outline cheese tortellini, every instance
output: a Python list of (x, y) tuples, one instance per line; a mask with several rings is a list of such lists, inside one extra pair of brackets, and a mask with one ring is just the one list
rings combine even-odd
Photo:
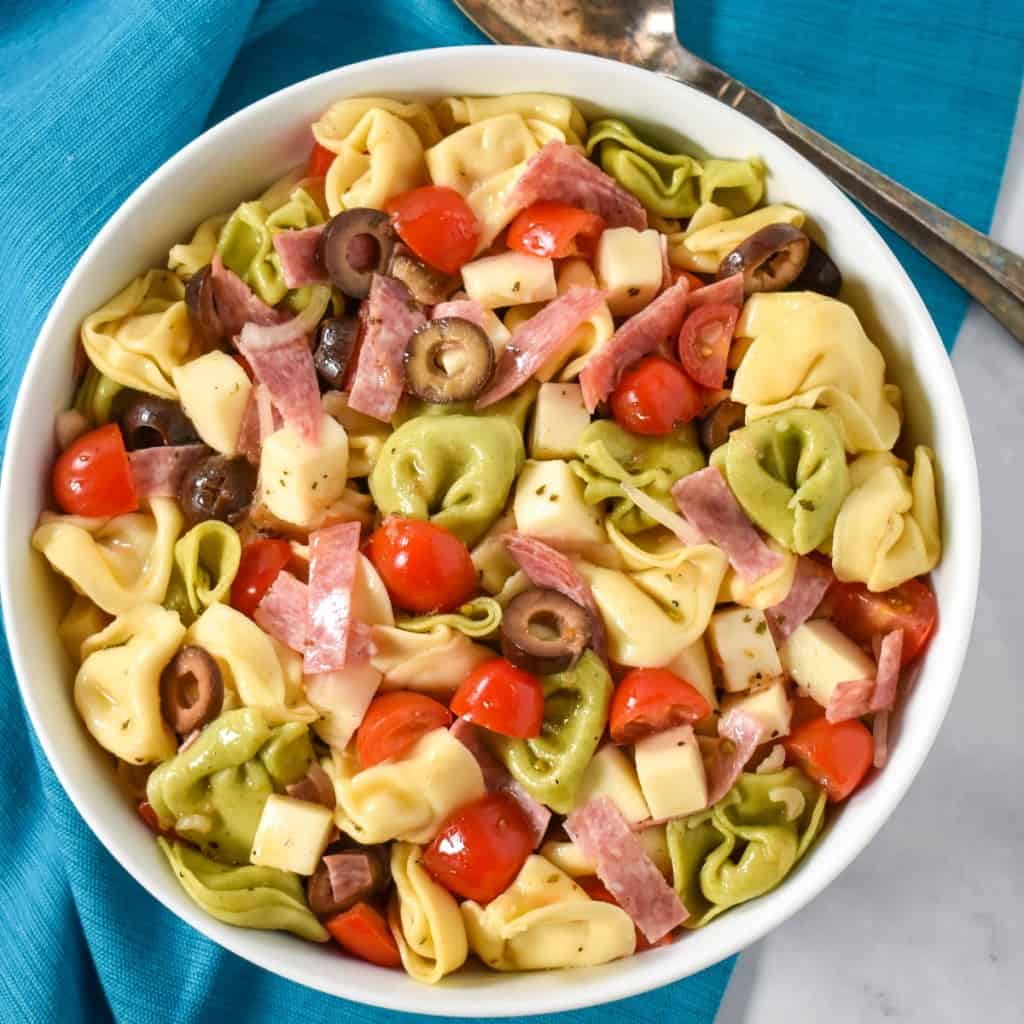
[(398, 842), (392, 847), (390, 864), (396, 892), (388, 908), (388, 922), (397, 944), (404, 968), (410, 976), (419, 981), (432, 984), (462, 966), (468, 955), (467, 935), (458, 904), (450, 892), (434, 881), (421, 865), (421, 849), (412, 843)]
[(768, 538), (767, 544), (781, 560), (779, 565), (754, 581), (746, 581), (730, 567), (727, 571), (720, 587), (717, 603), (734, 603), (745, 607), (763, 610), (780, 603), (788, 596), (793, 584), (799, 559), (797, 555), (783, 547), (772, 538)]
[(530, 855), (510, 888), (484, 907), (473, 901), (463, 903), (461, 909), (471, 950), (489, 967), (504, 971), (593, 966), (631, 955), (635, 951), (636, 930), (629, 916), (618, 906), (591, 898), (565, 873), (540, 855)]
[(490, 97), (446, 97), (437, 104), (435, 110), (438, 120), (446, 134), (451, 134), (460, 126), (475, 123), (506, 114), (518, 114), (533, 127), (539, 122), (546, 124), (560, 132), (567, 143), (580, 146), (587, 131), (587, 124), (582, 114), (571, 100), (565, 97), (539, 93), (519, 93)]
[(44, 555), (54, 570), (67, 578), (76, 592), (82, 594), (112, 616), (127, 613), (141, 603), (162, 604), (170, 580), (174, 559), (174, 546), (182, 525), (182, 515), (175, 499), (152, 498), (150, 512), (127, 513), (108, 519), (88, 519), (70, 516), (46, 517), (33, 535), (32, 545)]
[(340, 829), (362, 844), (380, 843), (395, 839), (416, 843), (429, 843), (446, 817), (458, 807), (484, 795), (485, 789), (479, 764), (468, 749), (445, 729), (436, 729), (421, 738), (408, 754), (400, 760), (383, 762), (361, 771), (357, 753), (351, 746), (344, 751), (334, 751), (333, 774), (337, 802), (336, 819)]
[(403, 121), (413, 129), (424, 147), (432, 146), (441, 140), (441, 135), (435, 115), (426, 104), (418, 102), (404, 102), (384, 97), (355, 97), (341, 100), (330, 106), (312, 126), (312, 132), (317, 142), (325, 148), (337, 154), (342, 151), (353, 130), (366, 114), (374, 110), (382, 110)]
[(187, 280), (212, 261), (217, 248), (217, 243), (221, 231), (231, 215), (226, 213), (213, 216), (201, 222), (195, 231), (190, 242), (175, 245), (170, 249), (168, 259), (168, 269)]
[(374, 650), (371, 660), (372, 667), (383, 674), (380, 691), (411, 690), (442, 698), (450, 697), (474, 667), (494, 657), (494, 652), (453, 627), (439, 622), (425, 632), (412, 632), (403, 628), (380, 626), (374, 627), (372, 634)]
[(744, 240), (768, 225), (782, 223), (801, 228), (805, 220), (805, 214), (796, 208), (781, 204), (769, 205), (736, 218), (728, 207), (707, 200), (698, 208), (684, 231), (671, 233), (667, 239), (670, 265), (701, 274), (716, 274), (723, 259)]
[(75, 704), (88, 730), (100, 745), (124, 761), (139, 764), (161, 761), (174, 755), (177, 744), (161, 713), (160, 676), (181, 645), (186, 632), (177, 615), (157, 605), (143, 603), (122, 614), (101, 631), (86, 639), (81, 645), (82, 663), (75, 678), (74, 689)]
[(208, 520), (195, 526), (176, 542), (174, 551), (176, 566), (182, 580), (188, 603), (193, 614), (199, 614), (202, 609), (226, 599), (239, 567), (242, 548), (239, 536), (231, 526), (218, 520)]
[(862, 454), (850, 466), (852, 490), (839, 512), (832, 541), (833, 568), (839, 580), (864, 582), (872, 592), (884, 591), (932, 570), (941, 556), (941, 545), (933, 457), (930, 449), (920, 446), (915, 449), (912, 475), (908, 476), (906, 463), (889, 453)]

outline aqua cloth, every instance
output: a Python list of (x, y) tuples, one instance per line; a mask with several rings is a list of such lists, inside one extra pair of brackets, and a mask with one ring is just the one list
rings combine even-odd
[[(8, 0), (0, 6), (0, 65), (3, 69), (0, 201), (5, 223), (0, 236), (0, 414), (3, 436), (21, 373), (42, 320), (75, 261), (111, 213), (150, 172), (211, 123), (273, 90), (335, 66), (399, 50), (483, 41), (448, 0), (322, 0), (146, 0), (72, 0), (64, 5)], [(987, 227), (999, 184), (1024, 64), (1024, 9), (1018, 1), (896, 0), (878, 5), (798, 0), (689, 0), (680, 11), (681, 35), (697, 52), (735, 72), (816, 128), (978, 227)], [(0, 1022), (105, 1022), (199, 1024), (224, 1019), (256, 1024), (345, 1020), (360, 1024), (393, 1024), (411, 1018), (333, 1000), (262, 972), (210, 943), (149, 898), (103, 850), (69, 803), (25, 722), (6, 652), (0, 663), (0, 837), (0, 893), (5, 911), (0, 937)], [(641, 1023), (711, 1024), (732, 968), (729, 961), (682, 982), (616, 1005), (563, 1015), (564, 1024), (603, 1024), (628, 1019)], [(967, 307), (963, 294), (900, 242), (893, 246), (920, 288), (949, 346)]]

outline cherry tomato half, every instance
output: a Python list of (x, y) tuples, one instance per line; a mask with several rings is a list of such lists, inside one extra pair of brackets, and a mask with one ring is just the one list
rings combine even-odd
[(356, 733), (356, 748), (362, 768), (365, 769), (387, 760), (399, 758), (409, 750), (426, 734), (438, 728), (446, 728), (452, 722), (452, 715), (444, 705), (424, 695), (407, 691), (394, 691), (376, 697), (370, 704)]
[(936, 599), (930, 587), (920, 579), (911, 579), (897, 587), (880, 593), (872, 593), (861, 583), (835, 583), (830, 592), (833, 619), (841, 630), (859, 643), (870, 645), (874, 639), (896, 629), (903, 629), (903, 643), (901, 664), (905, 665), (919, 655), (927, 645), (935, 628), (938, 613)]
[(456, 810), (443, 825), (435, 838), (423, 853), (422, 864), (436, 881), (460, 897), (485, 904), (499, 895), (510, 885), (533, 850), (534, 840), (533, 832), (524, 812), (516, 800), (504, 793), (496, 792), (482, 797)]
[(450, 705), (453, 712), (471, 722), (503, 735), (519, 738), (537, 737), (540, 733), (544, 712), (544, 697), (542, 683), (537, 677), (519, 668), (504, 658), (494, 658), (479, 665), (471, 671), (456, 693)]
[(337, 943), (350, 954), (382, 967), (401, 967), (401, 959), (397, 944), (384, 917), (375, 907), (361, 901), (349, 909), (324, 921), (324, 926)]
[(373, 534), (369, 543), (368, 554), (396, 605), (416, 613), (455, 610), (473, 596), (477, 588), (476, 571), (466, 545), (447, 529), (425, 521), (390, 516)]
[(445, 273), (456, 273), (475, 253), (480, 234), (480, 227), (472, 210), (460, 194), (451, 188), (440, 186), (424, 186), (399, 195), (387, 201), (384, 208), (392, 217), (397, 233), (419, 258)]
[(640, 435), (663, 435), (671, 432), (677, 425), (689, 422), (703, 411), (703, 400), (701, 391), (675, 362), (661, 356), (651, 355), (640, 360), (624, 372), (611, 397), (611, 410), (616, 421), (626, 430)]
[(561, 258), (571, 255), (575, 250), (587, 255), (591, 255), (606, 224), (600, 216), (578, 208), (555, 202), (538, 202), (524, 210), (513, 220), (508, 230), (507, 241), (509, 248), (542, 257)]
[[(576, 879), (577, 884), (594, 900), (608, 903), (617, 906), (621, 906), (613, 895), (599, 879), (591, 876)], [(672, 937), (670, 932), (654, 943), (649, 942), (639, 928), (636, 928), (636, 952), (642, 952), (648, 949), (666, 946), (672, 944)]]
[(829, 801), (836, 802), (844, 800), (860, 785), (872, 763), (874, 743), (871, 731), (857, 719), (831, 724), (823, 715), (797, 726), (782, 742), (790, 758), (797, 763), (808, 776), (826, 788)]
[(56, 459), (52, 475), (52, 487), (56, 499), (64, 513), (92, 517), (114, 516), (138, 509), (137, 494), (131, 467), (120, 430), (116, 424), (108, 424), (80, 436)]
[(706, 388), (722, 388), (726, 375), (729, 350), (739, 313), (737, 307), (727, 304), (712, 304), (698, 307), (688, 315), (681, 328), (678, 343), (679, 359), (686, 373), (697, 383)]
[(305, 176), (312, 178), (325, 177), (336, 156), (334, 152), (315, 141), (309, 159)]
[(711, 707), (706, 698), (693, 686), (669, 670), (661, 668), (638, 668), (629, 672), (616, 687), (611, 703), (609, 721), (612, 740), (620, 744), (633, 743), (647, 736), (702, 719), (710, 713)]
[(248, 544), (243, 549), (237, 573), (231, 587), (231, 605), (237, 610), (250, 617), (279, 574), (291, 562), (292, 550), (288, 541), (280, 539), (261, 539)]

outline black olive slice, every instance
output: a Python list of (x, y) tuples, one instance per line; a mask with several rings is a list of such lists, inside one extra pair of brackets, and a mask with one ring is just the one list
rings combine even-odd
[(328, 389), (342, 390), (346, 373), (357, 342), (359, 331), (359, 320), (354, 315), (325, 319), (318, 327), (315, 338), (314, 364), (319, 378)]
[(742, 404), (725, 398), (718, 403), (702, 417), (700, 425), (700, 438), (705, 451), (710, 454), (714, 450), (727, 442), (731, 431), (744, 425), (746, 407)]
[(389, 879), (381, 847), (344, 848), (343, 844), (331, 844), (307, 884), (307, 896), (310, 908), (317, 917), (325, 918), (346, 911), (359, 902), (374, 899), (387, 885)]
[(318, 261), (334, 285), (346, 295), (360, 299), (368, 295), (374, 273), (384, 273), (390, 262), (396, 239), (394, 230), (387, 215), (381, 211), (367, 208), (357, 208), (340, 213), (328, 221), (321, 235), (318, 247)]
[(211, 268), (209, 263), (192, 275), (185, 288), (185, 301), (191, 324), (202, 342), (207, 347), (212, 348), (222, 341), (227, 334), (217, 309), (214, 291), (214, 283), (211, 276)]
[(452, 275), (446, 274), (418, 259), (408, 247), (398, 242), (394, 249), (388, 269), (388, 274), (404, 283), (409, 289), (414, 299), (424, 305), (434, 305), (446, 301), (459, 286), (461, 279), (458, 274)]
[(473, 322), (457, 317), (443, 317), (424, 323), (412, 334), (405, 353), (406, 387), (412, 394), (430, 403), (445, 404), (473, 399), (483, 391), (493, 374), (495, 366), (494, 349), (485, 332)]
[(555, 590), (539, 589), (528, 591), (516, 597), (505, 607), (501, 627), (501, 649), (506, 658), (525, 670), (539, 674), (549, 674), (562, 671), (575, 663), (591, 641), (591, 626), (588, 611)]
[(213, 455), (199, 460), (185, 472), (179, 488), (179, 499), (187, 528), (211, 518), (235, 524), (246, 515), (252, 502), (257, 480), (257, 469), (243, 457), (229, 458), (219, 455)]
[(770, 224), (748, 237), (723, 259), (718, 270), (719, 280), (737, 273), (743, 273), (745, 295), (766, 291), (776, 291), (787, 287), (799, 276), (807, 261), (810, 241), (803, 232), (787, 224)]
[(164, 446), (174, 446), (198, 443), (200, 439), (193, 424), (185, 414), (178, 402), (150, 395), (137, 395), (120, 416), (120, 425), (127, 450), (134, 450)]
[(223, 706), (224, 690), (222, 678), (218, 665), (211, 655), (202, 647), (191, 645), (181, 648), (162, 673), (160, 683), (161, 712), (165, 720), (175, 733), (183, 737), (204, 726), (219, 715)]
[(789, 287), (793, 290), (813, 291), (831, 297), (836, 297), (841, 289), (843, 281), (842, 275), (838, 267), (823, 249), (811, 240), (807, 261), (803, 269)]

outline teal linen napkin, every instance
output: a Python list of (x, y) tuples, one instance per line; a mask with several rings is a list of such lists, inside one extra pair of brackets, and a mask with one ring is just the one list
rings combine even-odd
[[(61, 5), (11, 0), (0, 6), (0, 119), (0, 439), (4, 438), (18, 383), (39, 326), (74, 261), (117, 206), (152, 170), (211, 123), (269, 92), (332, 67), (399, 50), (480, 42), (480, 34), (445, 0), (324, 0), (172, 0), (75, 0)], [(1017, 0), (893, 0), (885, 5), (852, 5), (843, 0), (774, 0), (691, 0), (680, 13), (680, 34), (694, 49), (779, 101), (793, 113), (979, 228), (987, 228), (998, 188), (1024, 64), (1024, 9)], [(318, 1021), (398, 1022), (403, 1016), (330, 999), (260, 971), (207, 941), (158, 905), (101, 848), (68, 801), (25, 722), (5, 647), (0, 654), (0, 869), (0, 1022), (203, 1022), (228, 1018), (247, 1022)], [(596, 1024), (630, 1018), (641, 1024), (711, 1022), (733, 966), (731, 960), (675, 985), (615, 1005), (563, 1015), (565, 1021)], [(894, 244), (951, 346), (967, 303), (961, 292), (898, 241)]]

